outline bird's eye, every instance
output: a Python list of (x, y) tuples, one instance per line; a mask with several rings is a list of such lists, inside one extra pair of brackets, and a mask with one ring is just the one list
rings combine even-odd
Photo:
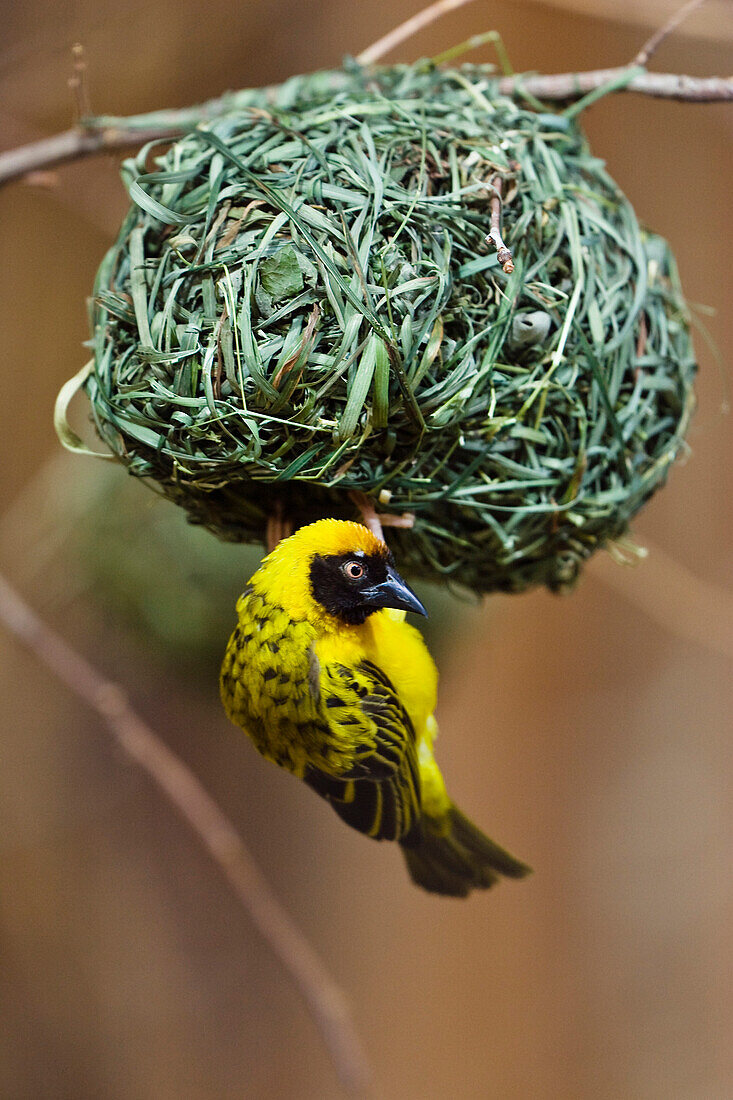
[(346, 562), (342, 567), (342, 571), (349, 580), (357, 580), (363, 577), (365, 572), (364, 566), (358, 562), (352, 560)]

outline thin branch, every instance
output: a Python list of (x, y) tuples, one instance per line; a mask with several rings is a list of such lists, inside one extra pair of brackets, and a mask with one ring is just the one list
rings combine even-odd
[(426, 26), (436, 21), (445, 14), (464, 6), (473, 0), (438, 0), (404, 22), (357, 55), (357, 61), (363, 65), (373, 64), (403, 42), (412, 37)]
[(500, 175), (495, 175), (490, 182), (494, 192), (490, 199), (490, 209), (491, 213), (490, 224), (490, 230), (485, 239), (488, 243), (493, 244), (497, 251), (497, 258), (505, 274), (510, 275), (514, 270), (514, 266), (512, 253), (503, 240), (501, 229), (502, 191), (502, 179)]
[(108, 680), (36, 615), (9, 583), (0, 574), (0, 620), (54, 675), (102, 718), (127, 756), (145, 771), (188, 824), (218, 866), (255, 925), (301, 993), (313, 1017), (344, 1087), (358, 1096), (368, 1092), (371, 1073), (343, 995), (302, 933), (297, 929), (272, 892), (233, 825), (202, 786), (194, 774), (137, 715), (118, 685)]
[(680, 9), (673, 13), (666, 23), (653, 34), (633, 59), (632, 64), (645, 67), (650, 59), (665, 39), (677, 29), (693, 12), (704, 4), (707, 0), (688, 0)]

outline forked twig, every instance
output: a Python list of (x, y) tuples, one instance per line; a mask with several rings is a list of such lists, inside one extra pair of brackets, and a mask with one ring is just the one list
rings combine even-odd
[[(544, 74), (517, 74), (500, 78), (497, 83), (500, 93), (508, 95), (525, 95), (538, 100), (575, 100), (613, 84), (615, 91), (635, 92), (653, 97), (693, 102), (733, 101), (733, 79), (718, 77), (699, 78), (679, 74), (632, 71), (643, 69), (662, 42), (707, 0), (688, 0), (645, 44), (629, 65), (578, 73)], [(472, 0), (438, 0), (394, 29), (356, 56), (363, 65), (374, 64), (396, 47), (447, 13), (466, 4)]]
[(605, 69), (576, 73), (518, 75), (499, 79), (496, 85), (502, 94), (517, 96), (527, 95), (542, 101), (576, 101), (588, 94), (613, 85), (615, 92), (639, 93), (650, 97), (694, 103), (733, 102), (733, 78), (717, 77), (693, 77), (682, 74), (645, 72), (639, 67), (628, 65)]
[(691, 14), (704, 4), (707, 0), (688, 0), (666, 21), (667, 22), (652, 35), (637, 54), (631, 63), (632, 65), (645, 67), (650, 59), (665, 39), (679, 27), (687, 18)]
[(372, 1075), (343, 995), (302, 933), (297, 929), (272, 892), (237, 831), (194, 774), (137, 714), (118, 685), (108, 680), (35, 614), (13, 587), (0, 574), (0, 619), (11, 633), (39, 659), (63, 683), (102, 718), (126, 755), (145, 771), (196, 834), (229, 883), (254, 924), (301, 993), (313, 1017), (344, 1087), (355, 1095), (366, 1095)]

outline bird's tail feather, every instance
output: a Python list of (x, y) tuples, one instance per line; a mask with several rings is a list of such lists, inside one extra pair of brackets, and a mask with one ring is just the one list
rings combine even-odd
[(486, 889), (495, 884), (501, 875), (516, 878), (524, 877), (532, 870), (483, 834), (457, 807), (451, 805), (448, 811), (448, 829), (442, 821), (440, 832), (433, 831), (425, 820), (401, 842), (402, 848), (409, 872), (414, 882), (431, 892), (452, 896), (465, 896), (473, 889)]

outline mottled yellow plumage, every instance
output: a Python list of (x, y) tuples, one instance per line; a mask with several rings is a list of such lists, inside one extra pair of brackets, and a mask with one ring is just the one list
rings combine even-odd
[(299, 530), (266, 557), (237, 604), (238, 622), (227, 647), (221, 674), (221, 695), (229, 718), (246, 732), (263, 755), (303, 779), (324, 797), (345, 821), (373, 838), (399, 840), (413, 878), (428, 890), (462, 896), (472, 888), (490, 886), (500, 873), (519, 878), (529, 870), (487, 838), (452, 805), (433, 755), (437, 670), (419, 632), (405, 621), (405, 608), (425, 611), (396, 573), (385, 544), (361, 524), (325, 519)]

